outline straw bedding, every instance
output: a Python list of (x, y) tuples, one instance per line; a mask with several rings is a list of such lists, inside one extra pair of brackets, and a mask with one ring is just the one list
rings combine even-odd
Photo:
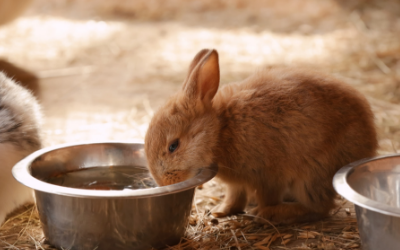
[[(280, 1), (212, 0), (201, 1), (165, 0), (108, 1), (96, 0), (61, 0), (53, 1), (37, 0), (26, 13), (14, 22), (0, 28), (0, 59), (29, 70), (37, 76), (40, 88), (35, 92), (42, 105), (45, 117), (43, 135), (46, 146), (67, 142), (91, 140), (113, 140), (142, 139), (154, 110), (179, 88), (191, 59), (198, 50), (204, 47), (216, 47), (220, 54), (222, 84), (242, 79), (259, 68), (277, 65), (306, 65), (336, 75), (366, 95), (375, 114), (380, 146), (378, 154), (400, 153), (400, 2), (393, 0), (380, 1), (366, 0), (341, 1), (293, 0)], [(223, 194), (221, 185), (212, 181), (198, 189), (186, 234), (181, 243), (169, 249), (360, 249), (360, 242), (353, 205), (338, 197), (336, 210), (332, 211), (332, 216), (322, 221), (288, 226), (274, 226), (267, 222), (263, 225), (254, 223), (248, 214), (216, 219), (210, 217), (208, 211), (222, 200)], [(13, 212), (0, 228), (0, 249), (53, 249), (44, 239), (35, 207), (30, 203)]]

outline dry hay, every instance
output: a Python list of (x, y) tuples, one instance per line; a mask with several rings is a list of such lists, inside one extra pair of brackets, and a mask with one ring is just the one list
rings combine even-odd
[[(44, 94), (39, 96), (45, 112), (45, 145), (94, 139), (102, 140), (134, 138), (142, 138), (154, 110), (179, 87), (190, 59), (201, 47), (215, 47), (220, 51), (222, 84), (243, 79), (258, 67), (278, 65), (303, 64), (335, 74), (365, 94), (370, 102), (375, 114), (381, 154), (400, 152), (400, 40), (400, 3), (396, 1), (338, 1), (298, 0), (277, 1), (215, 0), (199, 1), (168, 0), (162, 1), (138, 0), (133, 1), (69, 0), (48, 1), (37, 0), (31, 10), (19, 20), (0, 30), (0, 57), (29, 69), (39, 76)], [(221, 186), (210, 181), (202, 190), (198, 190), (187, 231), (181, 243), (169, 249), (361, 249), (353, 205), (338, 198), (338, 208), (331, 217), (319, 222), (286, 226), (258, 225), (246, 214), (215, 220), (206, 212), (222, 200)], [(35, 208), (31, 204), (15, 212), (0, 228), (0, 249), (54, 249), (45, 242)]]
[[(267, 221), (263, 224), (254, 223), (252, 216), (245, 214), (216, 219), (212, 217), (205, 207), (212, 206), (220, 202), (221, 197), (202, 194), (202, 190), (198, 190), (186, 234), (178, 245), (165, 248), (170, 250), (185, 249), (258, 249), (262, 250), (275, 249), (296, 249), (300, 250), (313, 249), (360, 249), (360, 240), (353, 208), (346, 207), (347, 201), (338, 198), (338, 208), (331, 213), (335, 216), (317, 222), (286, 226), (275, 226)], [(35, 205), (25, 205), (13, 213), (0, 228), (0, 246), (4, 249), (55, 249), (45, 239), (41, 229), (37, 211)], [(216, 185), (212, 182), (205, 185)]]
[[(360, 241), (353, 206), (345, 200), (341, 199), (337, 199), (337, 208), (332, 211), (332, 216), (324, 220), (316, 222), (284, 226), (275, 226), (265, 219), (264, 224), (254, 223), (254, 216), (248, 214), (244, 214), (217, 219), (212, 217), (209, 212), (212, 207), (219, 203), (222, 199), (224, 195), (216, 196), (217, 193), (222, 194), (220, 188), (217, 183), (212, 181), (204, 185), (204, 189), (197, 190), (196, 197), (192, 213), (190, 217), (189, 224), (185, 237), (180, 244), (169, 248), (170, 249), (259, 249), (263, 250), (271, 249), (359, 249), (360, 245)], [(214, 186), (214, 190), (210, 189)]]

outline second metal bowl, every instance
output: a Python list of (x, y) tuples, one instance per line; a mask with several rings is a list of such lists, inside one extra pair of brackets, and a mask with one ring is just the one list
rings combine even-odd
[(355, 207), (361, 241), (363, 250), (395, 250), (399, 249), (400, 243), (400, 154), (397, 154), (358, 161), (344, 167), (337, 172), (333, 180), (333, 184), (337, 192), (345, 198), (355, 204)]

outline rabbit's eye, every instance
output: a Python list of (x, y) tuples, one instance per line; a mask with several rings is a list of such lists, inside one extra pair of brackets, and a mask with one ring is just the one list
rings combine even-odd
[(179, 144), (179, 139), (178, 139), (174, 141), (170, 144), (169, 149), (169, 151), (172, 153), (173, 152), (178, 148)]

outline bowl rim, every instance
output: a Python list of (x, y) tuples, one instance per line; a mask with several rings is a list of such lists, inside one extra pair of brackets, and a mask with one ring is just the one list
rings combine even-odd
[(361, 207), (383, 214), (396, 217), (400, 217), (400, 209), (383, 203), (378, 202), (360, 194), (351, 187), (347, 181), (347, 177), (353, 172), (355, 168), (366, 163), (383, 159), (396, 157), (400, 157), (400, 154), (388, 154), (390, 155), (379, 156), (368, 158), (362, 159), (349, 164), (341, 168), (334, 176), (333, 181), (333, 185), (336, 191), (342, 196), (351, 202)]
[(69, 143), (46, 147), (32, 153), (20, 161), (13, 167), (12, 172), (15, 179), (22, 184), (37, 191), (65, 196), (84, 198), (95, 198), (120, 199), (125, 198), (129, 199), (136, 198), (145, 198), (166, 195), (180, 192), (192, 189), (212, 179), (217, 174), (218, 168), (216, 164), (212, 164), (207, 167), (201, 168), (195, 176), (185, 181), (170, 185), (145, 189), (138, 189), (134, 190), (130, 189), (118, 190), (93, 190), (72, 188), (51, 184), (33, 177), (30, 172), (30, 165), (35, 159), (44, 154), (49, 152), (65, 148), (77, 146), (83, 146), (91, 144), (128, 144), (144, 146), (144, 141), (131, 140), (133, 141), (94, 141), (75, 143)]

